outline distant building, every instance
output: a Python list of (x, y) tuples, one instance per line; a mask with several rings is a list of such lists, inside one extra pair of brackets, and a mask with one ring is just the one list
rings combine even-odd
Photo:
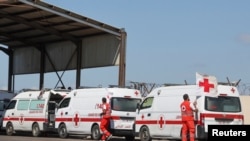
[(250, 124), (250, 95), (241, 95), (240, 98), (242, 106), (244, 117), (244, 124)]

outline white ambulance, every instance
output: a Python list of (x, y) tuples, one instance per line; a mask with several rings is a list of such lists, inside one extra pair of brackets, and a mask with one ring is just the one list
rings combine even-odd
[(90, 135), (92, 139), (97, 140), (101, 138), (100, 124), (101, 118), (100, 113), (102, 112), (101, 108), (102, 102), (102, 97), (106, 97), (111, 106), (111, 112), (110, 132), (115, 136), (124, 136), (128, 140), (133, 140), (135, 136), (134, 134), (135, 124), (135, 113), (137, 106), (141, 101), (141, 95), (139, 90), (126, 88), (87, 88), (83, 89), (76, 89), (71, 91), (60, 103), (56, 113), (56, 123), (55, 127), (58, 128), (58, 133), (61, 138), (65, 138), (69, 135)]
[[(213, 85), (208, 83), (207, 79), (203, 79), (207, 81), (198, 85), (169, 86), (165, 87), (161, 87), (154, 89), (151, 93), (146, 96), (144, 100), (138, 108), (136, 118), (136, 136), (138, 136), (141, 141), (150, 141), (157, 138), (164, 139), (181, 139), (181, 133), (182, 123), (181, 118), (180, 105), (183, 100), (183, 95), (188, 94), (191, 102), (197, 101), (197, 107), (199, 111), (195, 115), (196, 139), (207, 139), (208, 125), (222, 125), (227, 124), (234, 125), (239, 125), (243, 124), (244, 118), (242, 111), (241, 104), (238, 91), (236, 87), (232, 86), (220, 85)], [(216, 92), (212, 94), (209, 90), (211, 86), (216, 87)], [(204, 87), (204, 89), (200, 88)]]
[(4, 90), (0, 90), (0, 130), (2, 127), (2, 123), (3, 117), (2, 119), (4, 111), (10, 101), (15, 95), (14, 93), (10, 93), (10, 92)]
[(30, 91), (25, 91), (17, 94), (10, 102), (6, 108), (5, 113), (3, 119), (3, 129), (5, 129), (7, 135), (11, 135), (19, 131), (28, 131), (32, 132), (32, 135), (36, 137), (40, 135), (41, 135), (42, 132), (53, 131), (54, 131), (55, 113), (56, 103), (59, 103), (68, 92), (67, 90), (63, 91), (45, 90), (38, 91), (40, 90), (34, 90)]

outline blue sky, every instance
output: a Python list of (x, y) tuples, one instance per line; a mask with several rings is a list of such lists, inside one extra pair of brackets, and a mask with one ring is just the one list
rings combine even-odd
[[(87, 17), (97, 20), (118, 28), (124, 28), (127, 33), (127, 55), (126, 82), (132, 81), (161, 84), (166, 83), (174, 83), (183, 84), (185, 80), (191, 84), (195, 83), (195, 73), (197, 72), (216, 76), (218, 81), (222, 82), (226, 82), (228, 77), (230, 81), (237, 81), (241, 79), (240, 85), (249, 85), (250, 81), (250, 67), (249, 63), (250, 57), (250, 1), (246, 0), (237, 1), (233, 0), (211, 0), (207, 1), (193, 0), (186, 1), (174, 0), (138, 0), (134, 1), (124, 0), (76, 0), (72, 1), (66, 0), (43, 0), (46, 2)], [(96, 86), (100, 85), (105, 86), (118, 83), (118, 67), (103, 68), (87, 69), (82, 71), (81, 83), (85, 86)], [(39, 75), (30, 75), (16, 76), (15, 89), (29, 88), (37, 88), (39, 83)], [(0, 52), (1, 67), (0, 76), (0, 89), (7, 88), (8, 57), (2, 52)], [(63, 79), (65, 85), (70, 86), (74, 88), (76, 72), (65, 72)], [(56, 74), (45, 74), (45, 87), (54, 88), (57, 82)]]

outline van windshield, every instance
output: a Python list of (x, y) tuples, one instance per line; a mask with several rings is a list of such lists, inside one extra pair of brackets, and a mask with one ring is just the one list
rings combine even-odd
[(239, 97), (220, 96), (218, 97), (205, 97), (205, 109), (209, 111), (220, 112), (241, 112), (241, 106)]
[(118, 97), (112, 97), (111, 102), (111, 109), (113, 110), (120, 111), (135, 112), (137, 107), (137, 104), (141, 102), (141, 99), (137, 99)]
[(59, 105), (58, 109), (59, 108), (63, 108), (68, 107), (70, 102), (70, 98), (66, 98), (64, 99), (63, 99)]

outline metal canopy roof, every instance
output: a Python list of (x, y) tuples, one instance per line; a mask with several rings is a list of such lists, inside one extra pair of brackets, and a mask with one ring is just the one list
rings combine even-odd
[(119, 36), (121, 35), (121, 29), (113, 27), (101, 22), (96, 21), (87, 17), (82, 16), (74, 13), (46, 3), (40, 1), (32, 0), (9, 0), (7, 1), (1, 1), (0, 8), (0, 26), (1, 34), (0, 43), (12, 47), (12, 48), (17, 47), (28, 46), (26, 45), (34, 46), (46, 43), (59, 42), (57, 41), (69, 40), (74, 42), (88, 36), (93, 36), (99, 34), (113, 34)]
[[(104, 35), (111, 35), (119, 38), (121, 42), (120, 44), (121, 48), (119, 50), (120, 55), (119, 72), (119, 84), (117, 85), (124, 86), (125, 84), (125, 47), (126, 33), (123, 29), (117, 28), (81, 15), (72, 12), (38, 0), (0, 0), (0, 44), (8, 46), (8, 48), (0, 47), (0, 49), (9, 55), (11, 55), (11, 52), (19, 48), (30, 47), (41, 48), (49, 44), (57, 43), (58, 42), (69, 41), (77, 45), (85, 38), (90, 38), (95, 36)], [(9, 70), (10, 74), (14, 74), (13, 71), (13, 62), (10, 62)], [(79, 67), (79, 63), (77, 69), (78, 77), (80, 77), (80, 69), (85, 67)], [(9, 85), (11, 85), (12, 77), (14, 76), (9, 76)], [(77, 79), (76, 86), (78, 86), (80, 82), (79, 78)], [(10, 59), (10, 61), (13, 61), (13, 55)], [(43, 79), (43, 75), (41, 75), (40, 79)], [(97, 67), (96, 65), (91, 67)], [(9, 90), (12, 88), (9, 86)]]

